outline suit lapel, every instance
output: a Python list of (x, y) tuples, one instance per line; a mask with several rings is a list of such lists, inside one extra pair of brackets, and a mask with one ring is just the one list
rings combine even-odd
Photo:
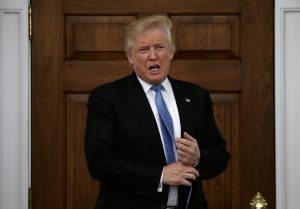
[(181, 131), (183, 136), (183, 132), (189, 132), (189, 127), (192, 127), (192, 122), (193, 114), (191, 106), (192, 101), (192, 97), (191, 99), (184, 90), (182, 85), (179, 84), (178, 81), (169, 78), (170, 82), (171, 82), (175, 98), (179, 114), (181, 126)]
[(135, 74), (132, 74), (126, 81), (124, 87), (123, 85), (125, 91), (124, 96), (129, 105), (134, 113), (137, 119), (141, 125), (144, 133), (145, 133), (145, 140), (148, 140), (150, 145), (154, 151), (154, 156), (156, 156), (160, 162), (166, 163), (164, 152), (158, 129), (155, 118), (152, 111), (151, 107), (141, 85), (137, 79)]

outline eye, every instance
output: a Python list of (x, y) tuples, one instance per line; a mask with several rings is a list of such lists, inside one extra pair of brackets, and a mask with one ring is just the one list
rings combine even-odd
[(159, 51), (161, 51), (165, 49), (165, 46), (161, 45), (158, 45), (154, 47)]
[(138, 51), (140, 53), (146, 53), (147, 52), (149, 48), (147, 47), (141, 47), (143, 48), (139, 48)]

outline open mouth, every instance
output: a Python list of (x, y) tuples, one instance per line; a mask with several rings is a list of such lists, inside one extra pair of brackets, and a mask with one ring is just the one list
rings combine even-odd
[(156, 71), (160, 69), (160, 66), (158, 64), (155, 64), (151, 65), (148, 69), (152, 71)]

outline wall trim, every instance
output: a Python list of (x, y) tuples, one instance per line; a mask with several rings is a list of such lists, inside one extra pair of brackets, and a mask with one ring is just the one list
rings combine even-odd
[[(29, 150), (30, 144), (30, 98), (29, 91), (30, 87), (29, 46), (29, 42), (27, 36), (27, 16), (28, 18), (27, 9), (0, 9), (0, 64), (0, 131), (0, 209), (28, 209), (28, 188), (30, 184), (30, 154)], [(10, 4), (14, 3), (10, 0)]]
[[(295, 78), (299, 80), (300, 76), (295, 69), (299, 68), (299, 53), (295, 53), (291, 52), (297, 49), (300, 53), (300, 45), (299, 41), (300, 29), (300, 18), (296, 19), (286, 18), (292, 14), (300, 13), (300, 1), (277, 0), (275, 10), (275, 95), (276, 147), (276, 209), (292, 209), (299, 206), (299, 201), (297, 197), (298, 189), (300, 185), (299, 180), (296, 176), (300, 173), (300, 169), (296, 166), (300, 160), (300, 156), (293, 150), (296, 148), (300, 149), (298, 141), (300, 136), (299, 128), (293, 126), (300, 116), (300, 112), (296, 110), (300, 104), (300, 97), (297, 98), (295, 94), (295, 89), (299, 89), (300, 87), (297, 81), (295, 83)], [(299, 35), (292, 35), (291, 30), (298, 31)], [(297, 134), (299, 137), (293, 137)]]

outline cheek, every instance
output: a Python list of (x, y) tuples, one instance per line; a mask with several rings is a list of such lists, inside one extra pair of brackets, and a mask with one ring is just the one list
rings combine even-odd
[(164, 61), (164, 65), (168, 66), (169, 65), (170, 65), (171, 60), (170, 56), (165, 56), (164, 59), (163, 63)]
[(134, 61), (133, 61), (135, 65), (143, 66), (146, 65), (147, 61), (147, 59), (143, 56), (137, 56), (139, 57), (135, 57)]
[(166, 53), (162, 54), (161, 58), (165, 63), (170, 62), (173, 58), (173, 54), (171, 53)]

